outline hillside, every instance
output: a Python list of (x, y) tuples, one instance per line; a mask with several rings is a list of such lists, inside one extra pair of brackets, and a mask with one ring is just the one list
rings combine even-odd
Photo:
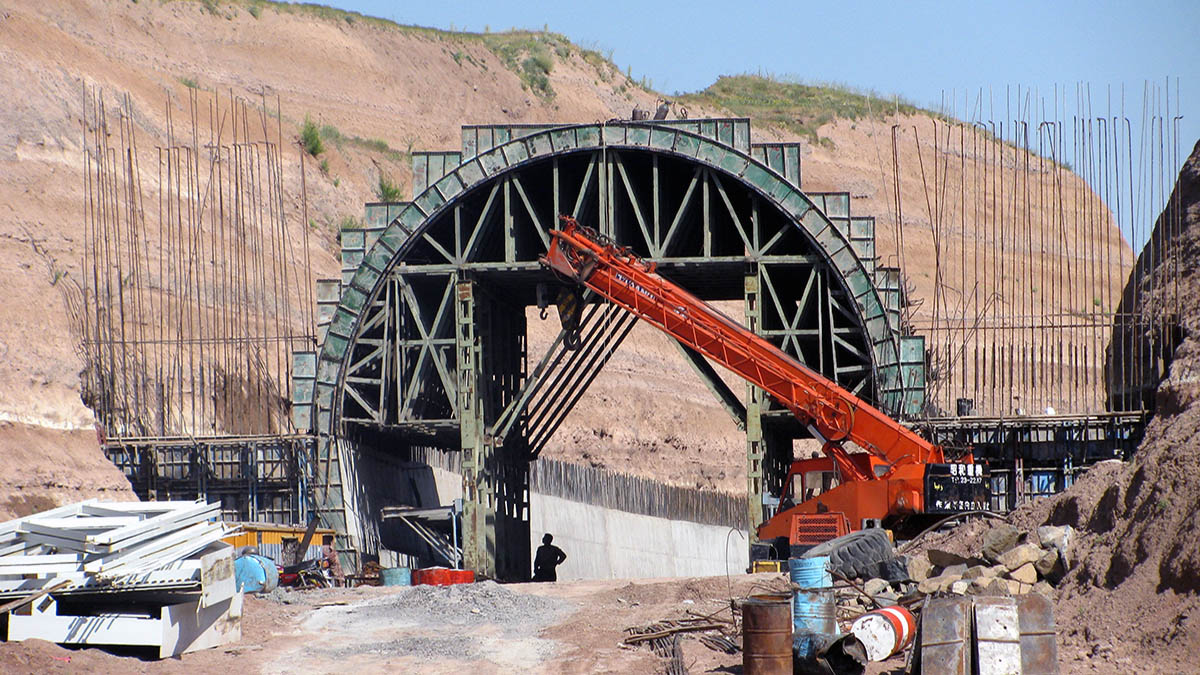
[[(363, 203), (380, 198), (381, 175), (405, 197), (410, 194), (409, 152), (458, 147), (461, 124), (583, 122), (628, 116), (632, 107), (652, 108), (658, 94), (639, 87), (598, 53), (581, 49), (556, 34), (524, 32), (472, 35), (409, 27), (320, 7), (257, 2), (130, 2), (5, 0), (0, 12), (0, 85), (6, 96), (0, 108), (0, 292), (8, 299), (0, 309), (0, 347), (8, 366), (0, 375), (0, 450), (8, 460), (0, 472), (0, 514), (25, 510), (22, 500), (44, 498), (61, 501), (103, 492), (128, 494), (122, 478), (95, 449), (92, 413), (80, 401), (81, 368), (62, 296), (65, 284), (81, 275), (84, 87), (131, 98), (143, 153), (167, 143), (167, 100), (178, 119), (190, 93), (280, 102), (284, 135), (297, 140), (307, 119), (318, 129), (326, 150), (307, 164), (308, 223), (302, 215), (299, 150), (285, 156), (284, 184), (289, 236), (300, 237), (307, 226), (318, 244), (310, 281), (337, 275), (338, 228), (361, 217)], [(676, 483), (744, 489), (743, 436), (665, 340), (642, 328), (632, 336), (560, 432), (550, 456), (635, 470)], [(896, 260), (891, 165), (881, 161), (890, 125), (931, 125), (934, 119), (912, 107), (887, 115), (841, 107), (860, 100), (832, 90), (832, 105), (805, 91), (754, 78), (723, 82), (684, 100), (692, 117), (714, 114), (752, 115), (759, 138), (805, 141), (804, 188), (851, 191), (855, 213), (877, 215), (883, 260)], [(924, 195), (916, 150), (903, 149), (899, 181), (906, 200)], [(905, 216), (913, 229), (903, 243), (914, 258), (932, 247), (931, 219)], [(1110, 226), (1107, 241), (1118, 272), (1129, 249)], [(915, 297), (932, 296), (933, 280), (925, 270), (912, 276)], [(730, 90), (728, 84), (765, 89), (765, 105)], [(1067, 189), (1090, 196), (1078, 177), (1067, 173)], [(961, 241), (987, 240), (986, 233), (961, 231), (952, 236)], [(964, 209), (949, 203), (941, 215), (951, 220)], [(1124, 277), (1120, 281), (1097, 293), (1115, 298)], [(639, 375), (650, 370), (662, 375), (653, 381)]]

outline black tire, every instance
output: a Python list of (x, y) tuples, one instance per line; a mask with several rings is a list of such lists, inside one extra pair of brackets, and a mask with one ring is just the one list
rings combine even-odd
[(827, 541), (808, 550), (802, 557), (809, 558), (820, 556), (829, 556), (831, 570), (847, 578), (870, 578), (878, 576), (895, 557), (895, 551), (885, 531), (881, 529), (868, 529), (855, 532)]

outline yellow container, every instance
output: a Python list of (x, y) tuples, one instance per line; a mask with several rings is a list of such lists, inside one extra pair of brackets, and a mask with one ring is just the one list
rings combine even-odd
[[(238, 527), (240, 531), (222, 539), (237, 549), (244, 546), (256, 546), (260, 554), (279, 561), (282, 551), (283, 538), (288, 537), (302, 540), (307, 527), (299, 525), (293, 526), (259, 522), (229, 523)], [(308, 549), (304, 555), (304, 559), (319, 557), (321, 544), (323, 535), (335, 535), (334, 530), (327, 528), (316, 528)]]
[(782, 572), (782, 561), (776, 560), (759, 560), (754, 562), (753, 560), (751, 569), (752, 573), (774, 572)]

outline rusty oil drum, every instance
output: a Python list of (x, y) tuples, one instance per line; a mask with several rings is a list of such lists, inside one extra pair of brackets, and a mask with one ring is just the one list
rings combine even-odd
[(790, 604), (787, 596), (755, 596), (742, 602), (743, 638), (743, 672), (747, 675), (760, 675), (792, 672), (792, 625)]

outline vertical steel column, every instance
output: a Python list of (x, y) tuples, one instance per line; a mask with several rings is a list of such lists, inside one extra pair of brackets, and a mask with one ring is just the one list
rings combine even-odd
[(489, 445), (484, 418), (483, 382), (481, 376), (482, 363), (480, 342), (476, 333), (477, 322), (476, 311), (475, 286), (472, 281), (460, 279), (456, 284), (455, 316), (456, 322), (455, 336), (458, 404), (463, 480), (463, 531), (462, 540), (465, 566), (483, 576), (495, 578), (496, 574), (495, 510), (490, 472), (492, 449)]
[[(792, 440), (788, 434), (765, 423), (764, 414), (770, 407), (770, 399), (764, 390), (747, 384), (746, 420), (745, 427), (747, 440), (748, 526), (753, 542), (755, 529), (765, 518), (763, 496), (779, 494), (784, 479), (792, 461)], [(758, 265), (754, 265), (753, 270), (746, 275), (744, 281), (744, 293), (746, 324), (749, 329), (761, 335), (763, 330), (762, 286), (770, 283)]]
[[(762, 414), (767, 396), (763, 390), (747, 383), (746, 418), (748, 500), (747, 523), (751, 542), (757, 541), (755, 528), (762, 522), (764, 515), (763, 498), (766, 494), (764, 482), (764, 461), (766, 453), (762, 424)], [(754, 265), (753, 270), (747, 273), (744, 279), (745, 322), (748, 328), (756, 333), (761, 331), (761, 309), (760, 282), (758, 266)]]

